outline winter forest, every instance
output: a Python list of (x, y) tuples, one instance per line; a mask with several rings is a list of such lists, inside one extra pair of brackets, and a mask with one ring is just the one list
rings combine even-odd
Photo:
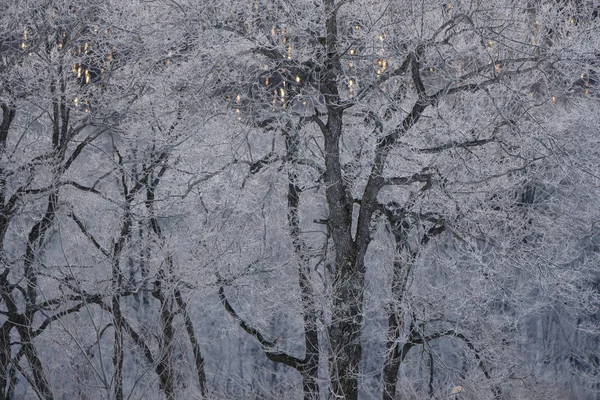
[(589, 0), (135, 0), (0, 0), (0, 399), (304, 399), (308, 400), (343, 399), (474, 399), (600, 399), (600, 2)]

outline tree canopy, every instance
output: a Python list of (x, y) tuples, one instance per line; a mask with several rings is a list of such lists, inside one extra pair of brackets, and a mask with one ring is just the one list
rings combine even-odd
[(599, 183), (598, 122), (599, 7), (588, 1), (382, 1), (376, 0), (157, 2), (26, 0), (4, 5), (0, 25), (0, 398), (61, 398), (386, 398), (588, 398), (599, 389), (598, 193)]

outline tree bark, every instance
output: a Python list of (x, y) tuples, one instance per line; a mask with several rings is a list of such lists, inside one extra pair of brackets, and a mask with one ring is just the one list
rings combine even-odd
[[(4, 255), (4, 240), (8, 227), (11, 212), (12, 214), (12, 207), (5, 204), (6, 196), (7, 198), (6, 189), (6, 178), (4, 169), (0, 166), (0, 259), (3, 259)], [(6, 150), (6, 143), (10, 127), (15, 116), (15, 108), (11, 105), (5, 104), (1, 104), (2, 114), (2, 120), (0, 124), (0, 159), (3, 157)]]
[[(317, 311), (315, 306), (313, 285), (310, 276), (310, 259), (307, 253), (307, 247), (302, 239), (299, 215), (301, 189), (297, 184), (296, 168), (288, 168), (288, 226), (294, 249), (298, 263), (299, 285), (301, 292), (301, 298), (305, 340), (305, 357), (299, 371), (302, 377), (304, 400), (313, 400), (319, 398), (318, 369), (320, 355), (317, 325)], [(284, 133), (288, 161), (293, 164), (297, 161), (299, 136), (297, 131), (292, 129), (288, 126)]]
[(325, 0), (326, 24), (326, 48), (325, 69), (321, 82), (321, 91), (325, 98), (328, 118), (326, 125), (319, 124), (324, 137), (326, 198), (329, 211), (328, 221), (335, 251), (335, 268), (332, 291), (333, 300), (332, 321), (328, 330), (330, 343), (329, 360), (331, 390), (335, 396), (349, 400), (356, 400), (358, 396), (359, 363), (362, 356), (361, 337), (363, 322), (364, 273), (364, 253), (359, 252), (352, 236), (352, 222), (353, 200), (348, 194), (344, 184), (340, 158), (339, 142), (343, 131), (343, 110), (340, 106), (340, 99), (338, 85), (338, 77), (343, 75), (338, 50), (338, 35), (337, 12), (339, 5), (332, 0)]
[(402, 304), (408, 279), (414, 259), (411, 254), (406, 256), (409, 225), (403, 218), (403, 216), (395, 220), (391, 216), (387, 216), (390, 220), (391, 228), (395, 241), (396, 255), (393, 263), (392, 292), (392, 297), (388, 311), (388, 332), (386, 346), (386, 356), (383, 377), (384, 381), (383, 400), (392, 400), (396, 398), (398, 372), (401, 364), (406, 354), (401, 350), (399, 340), (401, 334), (404, 326), (403, 321), (403, 313)]
[(17, 328), (20, 335), (25, 356), (31, 368), (37, 392), (40, 397), (45, 400), (53, 400), (54, 398), (51, 388), (36, 348), (33, 342), (33, 336), (31, 332), (31, 326), (30, 325), (22, 326)]
[(54, 399), (50, 385), (34, 344), (32, 331), (34, 316), (37, 311), (37, 277), (38, 273), (36, 269), (35, 262), (37, 252), (41, 246), (47, 231), (53, 223), (58, 206), (58, 194), (56, 190), (49, 194), (47, 208), (45, 213), (41, 220), (36, 223), (29, 232), (27, 248), (25, 252), (24, 267), (24, 273), (26, 281), (26, 305), (24, 314), (22, 324), (17, 327), (25, 354), (32, 371), (37, 392), (45, 399)]
[(399, 341), (403, 326), (403, 312), (401, 305), (407, 278), (409, 273), (410, 265), (396, 260), (393, 265), (392, 294), (392, 300), (388, 312), (388, 330), (386, 346), (386, 358), (384, 364), (384, 370), (383, 377), (384, 381), (383, 396), (383, 400), (392, 400), (396, 398), (398, 372), (403, 359), (406, 356), (401, 349)]
[[(133, 193), (125, 193), (125, 209), (119, 238), (113, 246), (112, 263), (112, 274), (111, 283), (113, 292), (111, 297), (114, 331), (114, 347), (113, 351), (114, 379), (114, 395), (116, 400), (123, 400), (123, 370), (124, 354), (123, 331), (123, 319), (120, 302), (123, 277), (121, 266), (120, 258), (127, 242), (130, 238), (132, 222), (130, 211), (130, 205), (134, 197)], [(125, 192), (127, 187), (124, 187)]]
[(208, 394), (207, 391), (204, 361), (201, 352), (200, 345), (196, 336), (194, 326), (187, 310), (187, 306), (182, 297), (180, 289), (175, 289), (175, 298), (179, 308), (182, 311), (187, 332), (193, 352), (198, 380), (198, 382), (203, 398), (206, 398)]
[[(207, 398), (207, 391), (204, 361), (192, 321), (187, 310), (187, 306), (182, 297), (181, 292), (177, 287), (172, 288), (173, 282), (168, 285), (164, 285), (165, 273), (161, 270), (156, 282), (153, 294), (161, 303), (161, 320), (163, 329), (161, 347), (161, 356), (156, 369), (167, 399), (174, 399), (174, 372), (172, 358), (172, 344), (174, 336), (173, 320), (175, 316), (172, 305), (173, 299), (182, 313), (188, 338), (192, 347), (199, 387), (203, 397)], [(154, 233), (161, 241), (165, 239), (157, 219), (154, 206), (155, 196), (155, 190), (160, 181), (160, 176), (151, 180), (146, 188), (146, 207), (151, 217), (149, 225)], [(167, 264), (169, 277), (173, 276), (173, 259), (168, 255)], [(169, 291), (169, 296), (164, 292)]]
[(329, 328), (330, 351), (329, 356), (331, 386), (334, 395), (350, 400), (355, 400), (358, 396), (358, 382), (359, 364), (362, 354), (361, 333), (363, 322), (362, 310), (364, 293), (364, 261), (357, 258), (357, 249), (351, 233), (352, 223), (352, 201), (348, 196), (343, 182), (339, 154), (339, 140), (342, 129), (342, 112), (332, 108), (329, 112), (329, 117), (325, 131), (326, 195), (329, 211), (329, 226), (335, 249), (335, 274), (332, 291), (333, 301), (332, 322)]
[(172, 307), (172, 302), (171, 289), (165, 283), (165, 274), (161, 272), (155, 283), (154, 296), (161, 302), (161, 326), (162, 330), (159, 342), (160, 356), (158, 360), (157, 371), (160, 381), (160, 385), (164, 392), (167, 400), (174, 400), (174, 387), (172, 347), (174, 334), (174, 329), (173, 325), (174, 313)]
[(7, 395), (9, 384), (9, 369), (11, 356), (10, 333), (12, 329), (12, 324), (6, 320), (0, 328), (0, 400), (8, 399)]
[(116, 400), (123, 400), (123, 371), (124, 351), (123, 347), (122, 318), (120, 303), (120, 291), (122, 279), (121, 277), (120, 264), (118, 258), (113, 259), (112, 276), (112, 285), (113, 293), (111, 301), (113, 316), (114, 336), (113, 355), (114, 377), (114, 395)]

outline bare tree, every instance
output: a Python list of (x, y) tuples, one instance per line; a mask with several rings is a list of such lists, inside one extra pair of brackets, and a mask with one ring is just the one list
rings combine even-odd
[[(0, 391), (3, 398), (77, 396), (121, 398), (158, 396), (168, 398), (303, 395), (305, 399), (380, 397), (385, 399), (435, 397), (484, 398), (558, 396), (560, 383), (541, 388), (560, 374), (546, 370), (543, 363), (564, 362), (589, 378), (598, 373), (598, 359), (571, 348), (567, 360), (540, 345), (523, 346), (548, 314), (567, 322), (565, 337), (597, 338), (598, 289), (597, 262), (598, 177), (597, 126), (598, 10), (586, 2), (487, 2), (281, 1), (147, 2), (93, 1), (76, 6), (53, 0), (27, 0), (8, 6), (0, 17), (0, 315)], [(233, 348), (236, 326), (260, 356)], [(270, 389), (256, 372), (261, 366), (271, 370)], [(239, 376), (219, 365), (237, 364)], [(69, 366), (76, 376), (58, 371)]]
[[(480, 311), (433, 304), (416, 289), (416, 265), (426, 273), (435, 272), (423, 264), (446, 256), (439, 246), (450, 245), (469, 263), (485, 264), (483, 275), (459, 276), (469, 282), (491, 281), (490, 286), (479, 284), (473, 299), (497, 295), (498, 289), (517, 302), (535, 295), (550, 274), (557, 276), (570, 270), (580, 283), (553, 281), (562, 290), (546, 292), (537, 307), (547, 306), (590, 278), (590, 259), (582, 269), (535, 258), (547, 251), (559, 258), (575, 244), (566, 239), (563, 245), (539, 237), (556, 228), (557, 210), (545, 202), (561, 198), (561, 165), (571, 165), (575, 153), (559, 151), (560, 126), (540, 123), (540, 119), (570, 104), (594, 103), (589, 77), (595, 75), (593, 10), (581, 4), (570, 5), (538, 3), (521, 8), (512, 4), (412, 2), (405, 4), (322, 1), (297, 3), (255, 2), (255, 8), (216, 8), (203, 16), (208, 32), (204, 37), (216, 34), (226, 50), (214, 64), (215, 94), (226, 100), (240, 122), (263, 132), (273, 132), (271, 148), (258, 144), (249, 151), (264, 154), (249, 161), (251, 176), (277, 163), (289, 170), (288, 223), (298, 262), (304, 313), (316, 314), (308, 300), (317, 275), (303, 272), (316, 249), (308, 249), (300, 238), (311, 236), (298, 221), (300, 199), (312, 203), (319, 197), (326, 199), (325, 233), (334, 250), (330, 266), (313, 257), (312, 265), (331, 277), (331, 303), (324, 312), (327, 335), (330, 393), (340, 398), (358, 398), (363, 342), (365, 290), (368, 267), (382, 271), (370, 255), (374, 234), (382, 228), (378, 221), (385, 220), (395, 244), (388, 312), (387, 350), (383, 368), (383, 397), (396, 398), (399, 369), (409, 350), (442, 338), (462, 342), (475, 369), (482, 372), (491, 395), (499, 397), (510, 368), (499, 367), (496, 354), (479, 330), (490, 314), (506, 315), (493, 300)], [(275, 345), (234, 311), (221, 288), (221, 300), (243, 329), (260, 341), (268, 358), (297, 368), (298, 358), (271, 352)], [(541, 268), (548, 272), (533, 278), (527, 288), (514, 284), (523, 276), (519, 268)], [(311, 352), (310, 334), (314, 321), (304, 319), (306, 358)], [(314, 169), (298, 184), (299, 162)], [(441, 275), (430, 287), (456, 282)], [(514, 344), (512, 334), (505, 330), (503, 344)], [(570, 225), (568, 237), (574, 238), (577, 225)], [(535, 195), (530, 195), (536, 186), (550, 179)], [(524, 316), (512, 308), (516, 320)], [(302, 142), (302, 150), (289, 151)], [(585, 144), (589, 136), (576, 139)], [(305, 398), (312, 397), (305, 385)], [(465, 319), (464, 312), (477, 313)]]
[[(1, 200), (2, 210), (2, 295), (5, 319), (2, 326), (2, 397), (12, 398), (21, 376), (41, 398), (54, 398), (55, 394), (36, 339), (55, 323), (66, 329), (103, 387), (119, 400), (132, 377), (124, 367), (127, 353), (127, 340), (131, 340), (149, 370), (155, 370), (166, 397), (174, 399), (173, 345), (175, 316), (181, 315), (191, 344), (201, 393), (207, 393), (200, 345), (176, 276), (170, 276), (169, 298), (158, 295), (162, 326), (159, 355), (154, 354), (148, 341), (128, 318), (126, 299), (142, 290), (149, 294), (153, 290), (146, 283), (152, 279), (147, 269), (140, 283), (125, 280), (125, 276), (137, 266), (127, 264), (142, 238), (134, 236), (134, 226), (148, 220), (146, 239), (164, 241), (153, 204), (159, 182), (169, 167), (169, 156), (178, 143), (155, 144), (146, 150), (126, 145), (144, 137), (128, 131), (136, 117), (136, 99), (143, 98), (140, 107), (149, 106), (144, 101), (153, 94), (147, 85), (149, 76), (139, 74), (143, 67), (150, 67), (160, 74), (170, 65), (168, 53), (159, 40), (140, 41), (140, 21), (127, 20), (127, 13), (138, 9), (111, 3), (92, 3), (80, 8), (50, 1), (42, 5), (25, 2), (11, 8), (3, 15), (1, 40), (3, 63), (1, 72), (2, 140)], [(85, 321), (95, 329), (96, 341), (91, 343), (69, 331), (69, 323), (60, 320), (86, 309), (90, 319)], [(172, 121), (153, 119), (150, 128), (164, 133), (167, 139), (183, 140), (174, 133), (182, 114), (181, 107)], [(113, 331), (112, 372), (107, 374), (103, 352), (109, 327)], [(104, 267), (109, 269), (110, 283), (108, 288), (91, 273)], [(113, 321), (107, 325), (95, 325), (94, 319), (107, 313)], [(98, 220), (98, 206), (113, 213)], [(140, 219), (138, 202), (140, 198), (147, 212)], [(147, 15), (156, 16), (156, 9), (147, 9)], [(139, 58), (147, 50), (153, 57)], [(20, 340), (15, 341), (12, 331), (19, 333)], [(94, 360), (93, 347), (101, 354)], [(22, 364), (21, 358), (27, 359), (28, 368)], [(69, 251), (75, 245), (80, 253)], [(22, 229), (29, 232), (23, 238)]]

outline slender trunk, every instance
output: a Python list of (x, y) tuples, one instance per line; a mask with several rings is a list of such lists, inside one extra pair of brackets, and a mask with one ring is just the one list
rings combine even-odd
[(121, 267), (121, 256), (126, 244), (130, 238), (132, 222), (130, 211), (130, 205), (134, 196), (130, 193), (125, 196), (126, 202), (120, 235), (113, 248), (112, 261), (112, 274), (111, 283), (113, 292), (111, 301), (113, 317), (114, 333), (113, 366), (114, 364), (114, 395), (116, 400), (123, 400), (123, 370), (124, 354), (123, 331), (123, 319), (120, 302), (123, 277)]
[[(174, 384), (172, 358), (172, 343), (174, 335), (173, 321), (175, 314), (172, 310), (172, 297), (181, 311), (183, 316), (187, 334), (191, 345), (194, 358), (199, 387), (203, 398), (207, 398), (207, 391), (204, 359), (203, 359), (199, 343), (196, 336), (192, 320), (187, 310), (187, 306), (182, 297), (181, 291), (177, 288), (173, 289), (173, 295), (165, 296), (164, 289), (172, 290), (169, 288), (165, 288), (161, 281), (160, 275), (155, 284), (153, 295), (161, 301), (161, 317), (163, 329), (163, 336), (161, 346), (161, 356), (157, 368), (157, 372), (161, 381), (161, 386), (165, 392), (167, 399), (174, 399)], [(161, 241), (165, 240), (164, 236), (157, 220), (154, 208), (155, 193), (154, 191), (159, 182), (159, 178), (151, 180), (151, 184), (146, 187), (146, 199), (145, 204), (151, 216), (149, 225), (154, 233)], [(173, 274), (173, 260), (168, 256), (167, 264), (169, 268), (169, 277)]]
[(10, 333), (13, 326), (9, 321), (3, 323), (0, 329), (0, 400), (8, 399), (8, 391), (10, 382), (9, 375), (9, 370), (11, 354), (10, 337)]
[(428, 362), (429, 369), (428, 390), (428, 394), (429, 398), (433, 398), (434, 396), (434, 370), (435, 366), (433, 356), (433, 354), (430, 349), (429, 354), (429, 360), (428, 358), (429, 364)]
[[(310, 261), (307, 251), (307, 247), (301, 236), (299, 213), (301, 189), (297, 184), (297, 178), (296, 168), (288, 168), (288, 226), (294, 249), (298, 263), (299, 283), (301, 294), (302, 311), (305, 339), (305, 350), (306, 354), (300, 372), (302, 376), (304, 397), (305, 400), (319, 399), (318, 368), (320, 356), (317, 323), (317, 312), (314, 300), (314, 292), (311, 278)], [(298, 152), (299, 136), (297, 131), (289, 128), (284, 130), (287, 158), (291, 164), (295, 164), (298, 158)]]
[(114, 332), (114, 345), (113, 354), (114, 376), (114, 395), (116, 400), (123, 400), (123, 371), (124, 351), (123, 347), (122, 316), (120, 304), (120, 293), (122, 280), (118, 255), (113, 259), (112, 276), (112, 287), (113, 293), (111, 301), (112, 305)]
[[(12, 212), (12, 206), (5, 204), (7, 196), (6, 193), (6, 179), (4, 169), (0, 166), (0, 259), (4, 259), (4, 240), (8, 227), (9, 217)], [(11, 105), (4, 104), (1, 104), (2, 114), (2, 120), (0, 124), (0, 158), (2, 158), (6, 150), (6, 143), (8, 136), (9, 129), (15, 116), (15, 108)]]
[(362, 356), (361, 334), (363, 323), (362, 307), (364, 288), (364, 272), (356, 270), (356, 257), (353, 247), (347, 252), (336, 255), (336, 264), (343, 267), (338, 269), (333, 289), (333, 304), (332, 323), (329, 329), (330, 349), (330, 371), (332, 390), (335, 395), (348, 400), (354, 400), (358, 398), (359, 363)]
[(388, 330), (386, 346), (386, 357), (384, 365), (383, 380), (384, 380), (383, 397), (384, 400), (394, 400), (396, 396), (398, 372), (402, 361), (405, 355), (401, 352), (401, 345), (399, 341), (403, 326), (402, 309), (399, 309), (402, 292), (399, 288), (402, 287), (402, 264), (395, 260), (392, 284), (392, 294), (393, 298), (388, 311)]
[[(166, 260), (166, 273), (164, 269), (160, 270), (154, 283), (153, 296), (160, 301), (161, 307), (161, 325), (162, 331), (159, 340), (159, 346), (160, 354), (156, 370), (159, 377), (161, 389), (164, 391), (167, 400), (174, 400), (174, 395), (173, 343), (174, 333), (173, 321), (174, 319), (173, 302), (174, 298), (172, 277), (173, 275), (173, 260), (169, 254)], [(160, 179), (150, 179), (150, 183), (146, 188), (146, 197), (145, 204), (150, 214), (150, 226), (155, 235), (162, 241), (165, 241), (154, 210), (155, 188)]]
[(7, 267), (0, 276), (0, 297), (4, 303), (8, 312), (5, 316), (9, 319), (4, 322), (0, 328), (0, 400), (11, 399), (15, 381), (14, 365), (11, 365), (12, 350), (11, 343), (11, 332), (14, 327), (23, 325), (23, 316), (18, 312), (18, 308), (10, 291), (10, 285), (7, 278), (9, 270)]
[(384, 383), (383, 400), (394, 400), (397, 388), (397, 379), (400, 366), (405, 356), (404, 352), (399, 341), (404, 326), (403, 321), (403, 309), (401, 308), (407, 281), (412, 263), (410, 262), (403, 262), (398, 255), (393, 264), (392, 293), (392, 300), (388, 310), (388, 332), (386, 346), (386, 356), (383, 375)]
[(168, 297), (163, 297), (161, 304), (161, 316), (162, 334), (160, 342), (160, 357), (158, 361), (158, 369), (162, 388), (165, 393), (167, 400), (174, 400), (174, 378), (173, 374), (174, 370), (173, 365), (173, 341), (174, 331), (173, 324), (174, 314), (172, 308), (172, 300), (169, 295)]
[(42, 245), (46, 233), (53, 223), (58, 206), (58, 193), (54, 191), (48, 195), (48, 202), (46, 211), (42, 219), (32, 227), (29, 233), (27, 247), (25, 252), (24, 267), (24, 273), (26, 281), (26, 304), (22, 322), (18, 329), (25, 355), (32, 370), (35, 385), (38, 392), (44, 399), (53, 399), (53, 395), (51, 390), (50, 385), (33, 341), (32, 328), (34, 316), (37, 311), (37, 276), (38, 272), (35, 263), (37, 253)]
[(392, 284), (392, 298), (388, 308), (388, 333), (386, 345), (386, 356), (383, 375), (384, 383), (383, 400), (394, 400), (397, 389), (397, 382), (399, 369), (409, 347), (401, 346), (399, 339), (404, 327), (402, 303), (404, 298), (407, 283), (416, 254), (410, 253), (407, 245), (410, 225), (401, 215), (388, 214), (388, 217), (395, 242), (396, 255), (393, 263)]
[(205, 372), (204, 360), (201, 353), (200, 345), (196, 337), (194, 326), (187, 310), (187, 306), (182, 297), (180, 290), (176, 288), (175, 293), (175, 299), (183, 315), (187, 333), (191, 344), (195, 362), (196, 370), (198, 378), (198, 382), (203, 398), (207, 397), (206, 377)]
[(54, 398), (51, 388), (43, 367), (36, 348), (33, 342), (33, 337), (30, 326), (22, 326), (17, 329), (20, 335), (25, 356), (32, 371), (34, 382), (38, 393), (41, 398), (45, 400), (53, 400)]
[[(0, 328), (0, 400), (8, 399), (10, 382), (9, 375), (9, 369), (11, 354), (10, 335), (13, 325), (8, 322), (4, 322)], [(6, 183), (4, 170), (0, 167), (0, 260), (4, 260), (4, 240), (8, 227), (10, 210), (6, 209), (5, 203), (6, 195)], [(8, 132), (15, 115), (15, 111), (14, 107), (3, 103), (1, 106), (2, 112), (2, 120), (0, 124), (0, 158), (4, 155), (6, 147), (6, 141), (8, 136)], [(8, 268), (3, 272), (2, 287), (0, 290), (6, 291), (7, 282), (4, 274), (8, 274)], [(2, 293), (3, 297), (9, 293)]]
[(399, 350), (398, 352), (400, 331), (401, 324), (395, 312), (389, 312), (388, 319), (388, 336), (386, 344), (386, 358), (384, 366), (384, 372), (383, 377), (384, 381), (383, 396), (383, 400), (392, 400), (396, 398), (395, 394), (396, 390), (398, 373), (401, 362), (401, 357)]
[(161, 389), (164, 391), (167, 400), (174, 400), (174, 389), (173, 346), (174, 331), (173, 322), (174, 317), (173, 306), (172, 283), (170, 278), (172, 275), (172, 259), (168, 256), (167, 263), (169, 271), (166, 273), (161, 268), (154, 283), (153, 296), (160, 301), (161, 307), (160, 311), (161, 319), (161, 335), (159, 339), (159, 356), (156, 371), (159, 377)]

